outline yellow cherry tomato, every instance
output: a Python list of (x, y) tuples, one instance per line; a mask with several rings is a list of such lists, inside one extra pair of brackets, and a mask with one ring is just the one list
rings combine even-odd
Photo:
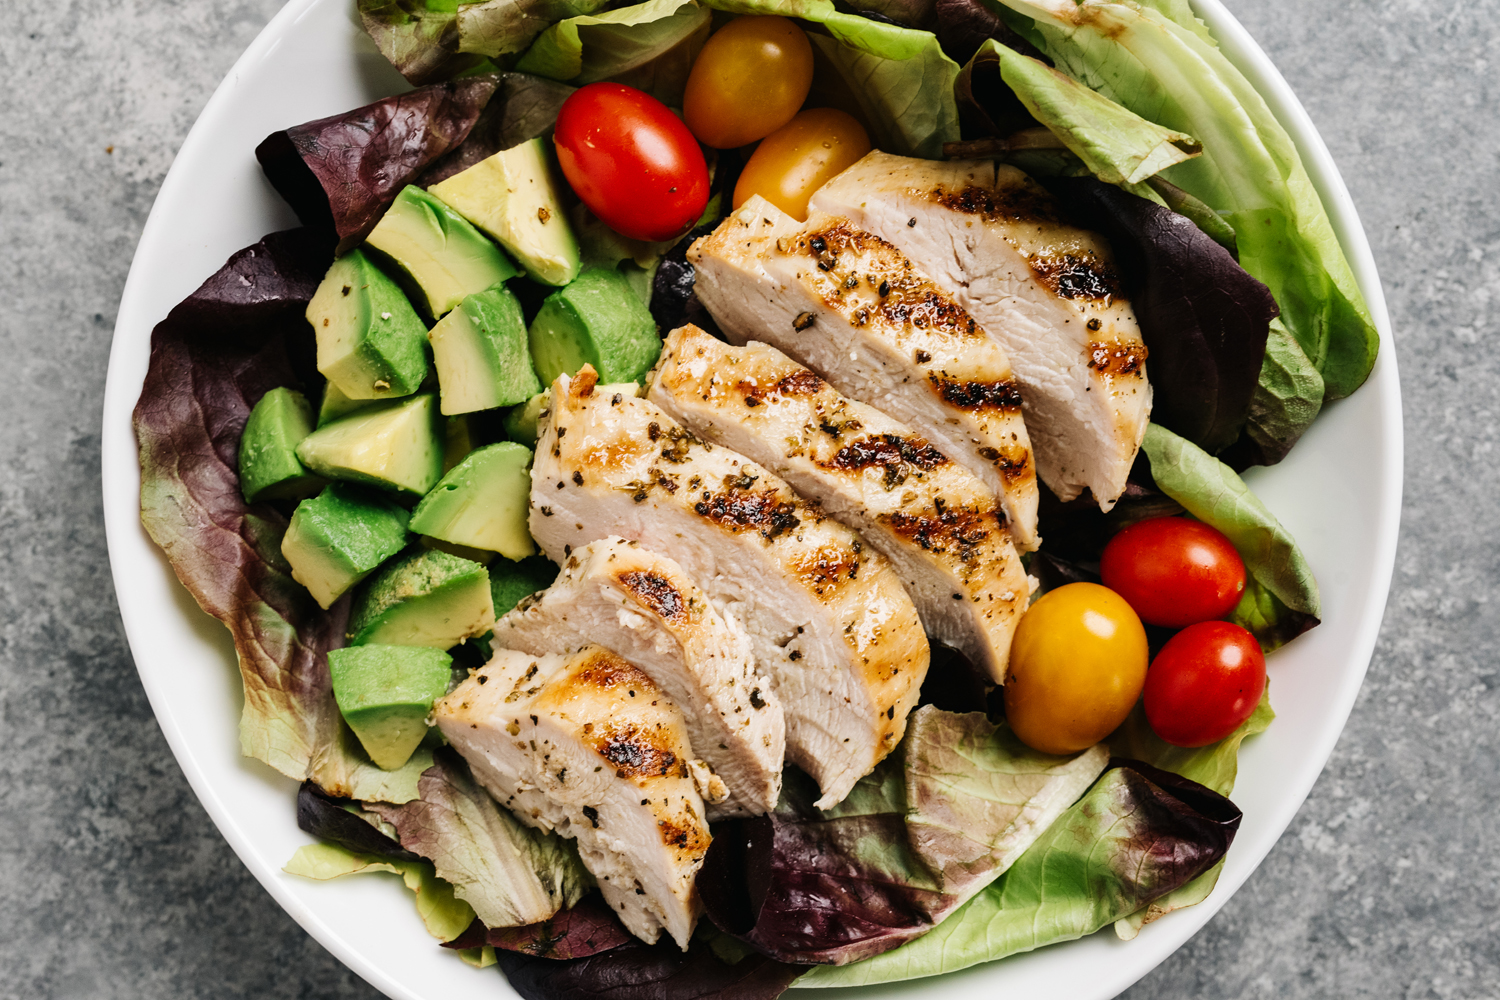
[(801, 111), (789, 123), (766, 137), (756, 149), (743, 169), (734, 190), (733, 207), (737, 208), (757, 193), (799, 221), (806, 221), (809, 199), (816, 190), (860, 159), (872, 148), (864, 127), (848, 113), (830, 108), (817, 108)]
[(806, 33), (788, 18), (777, 16), (745, 16), (734, 19), (710, 37), (694, 63), (688, 79), (683, 103), (684, 120), (697, 139), (707, 146), (723, 149), (734, 148), (762, 139), (791, 120), (806, 99), (813, 78), (813, 52)]
[(1095, 744), (1124, 722), (1141, 694), (1148, 668), (1148, 642), (1140, 619), (1124, 599), (1101, 585), (1075, 582), (1046, 593), (1024, 614), (1014, 636), (1004, 694), (1006, 717), (1012, 729), (1024, 743), (1044, 753), (1071, 754)]

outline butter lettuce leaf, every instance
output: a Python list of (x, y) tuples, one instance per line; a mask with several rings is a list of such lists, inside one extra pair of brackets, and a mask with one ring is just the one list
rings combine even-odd
[[(1128, 719), (1108, 740), (1115, 752), (1148, 762), (1154, 766), (1180, 774), (1226, 796), (1231, 793), (1237, 776), (1239, 748), (1245, 739), (1266, 731), (1274, 717), (1267, 688), (1255, 711), (1234, 733), (1222, 740), (1202, 748), (1182, 748), (1167, 743), (1155, 735), (1139, 703)], [(1174, 910), (1197, 904), (1209, 895), (1217, 883), (1223, 864), (1222, 860), (1190, 882), (1115, 923), (1116, 935), (1125, 940), (1132, 940), (1143, 926)]]
[(1224, 457), (1229, 464), (1242, 468), (1252, 465), (1272, 465), (1284, 458), (1320, 412), (1324, 395), (1324, 380), (1296, 340), (1278, 320), (1269, 326), (1266, 348), (1256, 388), (1251, 398), (1243, 437)]
[(1273, 291), (1285, 324), (1324, 379), (1327, 399), (1346, 397), (1367, 379), (1378, 350), (1378, 334), (1321, 202), (1294, 145), (1265, 102), (1179, 2), (1142, 5), (1122, 0), (999, 0), (1010, 12), (1032, 20), (1020, 30), (1052, 59), (1057, 69), (1166, 129), (1193, 135), (1203, 144), (1204, 155), (1168, 169), (1165, 177), (1218, 211), (1235, 230), (1241, 265)]
[(456, 0), (359, 0), (358, 9), (363, 25), (381, 53), (411, 84), (418, 86), (447, 79), (481, 64), (486, 58), (481, 54), (461, 52), (457, 17), (458, 7)]
[(419, 780), (420, 797), (399, 806), (371, 803), (366, 806), (396, 829), (401, 846), (433, 862), (438, 875), (453, 885), (455, 894), (472, 906), (476, 915), (488, 928), (515, 927), (543, 922), (578, 901), (594, 884), (579, 859), (573, 841), (527, 827), (500, 806), (474, 781), (462, 759), (446, 747), (435, 755), (435, 763)]
[(1238, 827), (1240, 812), (1226, 799), (1201, 786), (1143, 764), (1126, 761), (1106, 772), (1079, 801), (1066, 810), (1003, 875), (926, 934), (896, 949), (853, 964), (815, 967), (796, 982), (799, 987), (857, 986), (937, 975), (1090, 934), (1131, 914), (1198, 877), (1223, 859)]
[(579, 85), (609, 79), (638, 88), (673, 106), (679, 104), (692, 62), (710, 32), (711, 11), (694, 0), (648, 0), (642, 3), (596, 14), (581, 15), (562, 20), (543, 31), (517, 63), (516, 70)]
[(943, 52), (934, 33), (902, 27), (854, 15), (835, 12), (822, 16), (821, 23), (827, 34), (813, 33), (811, 37), (818, 52), (834, 67), (858, 105), (875, 147), (895, 154), (941, 159), (943, 143), (959, 140), (959, 119), (954, 87), (960, 68)]
[(1036, 120), (1045, 126), (1102, 181), (1111, 184), (1137, 184), (1171, 166), (1200, 155), (1203, 146), (1186, 133), (1170, 130), (1147, 120), (1065, 74), (991, 39), (980, 48), (980, 55), (993, 55), (998, 61), (1000, 76)]
[(541, 33), (559, 20), (596, 12), (608, 6), (610, 0), (483, 0), (479, 2), (458, 3), (455, 16), (459, 35), (459, 51), (478, 53), (492, 58), (522, 52)]
[(1091, 784), (1108, 762), (1101, 746), (1067, 758), (1041, 754), (1021, 744), (1006, 727), (990, 724), (981, 713), (955, 714), (924, 705), (913, 714), (901, 746), (838, 805), (822, 812), (813, 806), (818, 789), (798, 771), (787, 771), (782, 798), (772, 815), (720, 824), (697, 883), (707, 911), (720, 928), (780, 962), (845, 964), (885, 952), (926, 933), (1004, 871)]
[(465, 901), (456, 897), (452, 886), (437, 876), (431, 863), (422, 860), (410, 861), (394, 860), (378, 855), (361, 854), (332, 843), (317, 843), (300, 847), (283, 870), (290, 874), (321, 881), (358, 874), (382, 872), (400, 875), (406, 886), (415, 894), (418, 912), (428, 931), (440, 941), (449, 942), (462, 934), (474, 921), (474, 911)]

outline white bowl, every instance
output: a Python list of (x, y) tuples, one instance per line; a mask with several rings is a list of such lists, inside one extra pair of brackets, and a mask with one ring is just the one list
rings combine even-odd
[[(210, 100), (167, 175), (143, 233), (120, 305), (103, 413), (103, 491), (109, 549), (120, 609), (139, 673), (166, 738), (201, 802), (242, 861), (295, 920), (342, 961), (390, 998), (461, 1000), (513, 995), (496, 970), (474, 971), (426, 935), (409, 895), (393, 877), (361, 877), (321, 884), (283, 874), (281, 867), (307, 838), (294, 823), (296, 783), (239, 754), (236, 730), (243, 695), (228, 632), (198, 609), (139, 524), (140, 474), (130, 416), (146, 372), (151, 328), (237, 250), (297, 221), (262, 176), (252, 149), (273, 130), (351, 109), (407, 86), (374, 49), (356, 19), (354, 0), (291, 0), (244, 53)], [(1368, 243), (1331, 157), (1297, 99), (1263, 52), (1217, 0), (1197, 0), (1195, 6), (1295, 139), (1382, 333), (1382, 352), (1369, 383), (1351, 398), (1329, 407), (1285, 463), (1246, 478), (1302, 545), (1322, 585), (1324, 624), (1270, 658), (1271, 694), (1279, 715), (1269, 732), (1244, 747), (1234, 799), (1245, 816), (1217, 889), (1206, 903), (1168, 915), (1127, 944), (1108, 932), (937, 979), (844, 992), (845, 996), (969, 997), (977, 994), (1094, 1000), (1114, 996), (1144, 975), (1201, 928), (1260, 863), (1292, 819), (1331, 753), (1355, 699), (1374, 646), (1393, 568), (1400, 505), (1402, 445), (1399, 391), (1388, 317)]]

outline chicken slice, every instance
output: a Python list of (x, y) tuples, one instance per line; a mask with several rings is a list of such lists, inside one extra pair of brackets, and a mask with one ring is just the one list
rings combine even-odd
[(607, 903), (634, 935), (651, 944), (663, 929), (685, 951), (700, 909), (694, 884), (711, 839), (696, 778), (707, 775), (707, 766), (693, 759), (682, 713), (645, 672), (601, 646), (588, 646), (575, 653), (538, 656), (504, 649), (436, 704), (433, 715), (448, 740), (468, 762), (477, 780), (495, 799), (529, 825), (577, 839), (581, 859), (597, 881)]
[(889, 561), (774, 475), (732, 451), (703, 443), (647, 400), (624, 393), (594, 392), (594, 371), (587, 366), (575, 378), (554, 383), (550, 410), (544, 415), (533, 468), (530, 529), (538, 544), (556, 561), (564, 562), (574, 549), (604, 537), (619, 535), (673, 558), (725, 614), (743, 625), (750, 638), (759, 670), (770, 679), (785, 711), (787, 756), (820, 783), (820, 808), (835, 804), (899, 742), (928, 666), (929, 649), (916, 612)]
[(769, 813), (779, 797), (785, 745), (785, 724), (782, 707), (770, 683), (756, 672), (750, 639), (738, 625), (726, 620), (676, 562), (615, 536), (573, 550), (556, 581), (545, 591), (525, 599), (495, 625), (494, 640), (498, 645), (534, 654), (575, 649), (593, 642), (611, 649), (645, 671), (684, 712), (691, 746), (714, 770), (719, 792), (706, 794), (711, 819)]
[(1052, 196), (1017, 168), (985, 161), (936, 162), (895, 156), (876, 151), (868, 155), (820, 189), (811, 200), (815, 210), (841, 215), (889, 240), (944, 289), (1007, 351), (1020, 383), (1025, 418), (1041, 479), (1063, 500), (1073, 499), (1087, 487), (1103, 510), (1109, 510), (1120, 495), (1148, 424), (1152, 393), (1146, 377), (1146, 352), (1131, 305), (1122, 297), (1110, 247), (1099, 235), (1062, 223)]
[(648, 398), (696, 434), (735, 450), (777, 473), (803, 495), (819, 497), (824, 507), (890, 558), (916, 605), (928, 634), (959, 650), (1003, 683), (1012, 635), (1030, 594), (1026, 572), (1012, 542), (996, 497), (969, 470), (953, 462), (912, 429), (865, 404), (844, 397), (813, 372), (766, 344), (730, 347), (694, 326), (685, 326), (668, 336)]
[(815, 213), (804, 226), (757, 195), (689, 249), (688, 258), (696, 267), (696, 294), (734, 344), (756, 340), (770, 344), (818, 373), (843, 394), (864, 401), (908, 424), (945, 454), (971, 469), (1002, 500), (1016, 545), (1027, 551), (1036, 548), (1037, 484), (1030, 443), (1020, 410), (1020, 394), (1004, 349), (890, 244), (837, 218)]

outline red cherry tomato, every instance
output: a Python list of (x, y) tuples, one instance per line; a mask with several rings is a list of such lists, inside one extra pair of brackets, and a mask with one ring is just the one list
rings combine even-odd
[(1163, 517), (1142, 521), (1121, 531), (1110, 540), (1101, 557), (1100, 571), (1103, 584), (1123, 597), (1145, 623), (1176, 629), (1225, 616), (1238, 604), (1246, 583), (1245, 566), (1229, 539), (1208, 524), (1181, 517)]
[(1166, 643), (1149, 667), (1143, 691), (1145, 713), (1152, 728), (1166, 742), (1183, 747), (1200, 747), (1225, 738), (1251, 716), (1262, 697), (1266, 681), (1264, 656), (1255, 638), (1241, 626), (1229, 622), (1206, 621), (1185, 628)]
[(581, 87), (566, 100), (558, 114), (554, 137), (562, 172), (583, 203), (609, 227), (629, 238), (652, 242), (672, 239), (687, 231), (701, 215), (708, 201), (710, 181), (703, 152), (687, 128), (665, 105), (641, 91), (617, 83), (601, 82)]

